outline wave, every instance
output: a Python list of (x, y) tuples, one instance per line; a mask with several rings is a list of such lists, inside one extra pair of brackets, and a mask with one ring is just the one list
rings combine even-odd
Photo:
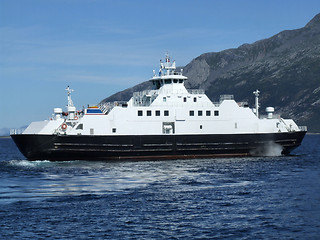
[(10, 166), (23, 167), (38, 167), (38, 166), (46, 164), (51, 163), (50, 161), (46, 160), (42, 161), (44, 160), (35, 161), (21, 160), (11, 160), (8, 162)]
[(254, 149), (250, 151), (250, 154), (253, 156), (267, 156), (271, 157), (282, 156), (283, 147), (281, 145), (277, 144), (274, 142), (269, 142), (263, 145), (264, 146), (259, 146), (259, 147)]

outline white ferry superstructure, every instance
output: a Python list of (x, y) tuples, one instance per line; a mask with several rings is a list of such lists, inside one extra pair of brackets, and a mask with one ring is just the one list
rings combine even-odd
[(176, 71), (175, 61), (171, 62), (168, 54), (165, 61), (160, 63), (160, 69), (158, 75), (154, 70), (154, 75), (150, 80), (155, 85), (155, 90), (149, 90), (134, 93), (131, 99), (127, 102), (101, 103), (97, 106), (91, 107), (78, 112), (71, 99), (71, 88), (67, 88), (68, 101), (67, 112), (63, 113), (62, 108), (55, 108), (53, 117), (49, 120), (31, 123), (23, 132), (12, 131), (11, 136), (22, 153), (28, 160), (71, 160), (84, 159), (88, 160), (135, 159), (158, 159), (199, 158), (230, 156), (240, 156), (261, 155), (273, 144), (280, 146), (282, 154), (288, 154), (294, 149), (299, 146), (307, 130), (305, 126), (300, 127), (291, 119), (283, 119), (273, 114), (275, 109), (271, 107), (266, 108), (267, 116), (263, 117), (259, 116), (258, 89), (254, 92), (256, 99), (255, 109), (249, 108), (247, 103), (239, 103), (235, 102), (232, 95), (220, 95), (220, 102), (214, 103), (208, 98), (203, 90), (187, 90), (184, 85), (187, 77), (183, 76), (183, 71)]

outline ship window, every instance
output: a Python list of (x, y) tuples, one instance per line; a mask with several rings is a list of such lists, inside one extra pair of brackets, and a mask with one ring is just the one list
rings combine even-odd
[(197, 102), (197, 98), (195, 96), (193, 100), (195, 102)]
[(165, 84), (171, 84), (172, 80), (170, 79), (166, 79), (165, 82)]
[(198, 116), (202, 116), (202, 111), (200, 109), (198, 112)]
[(219, 111), (217, 110), (214, 111), (214, 116), (219, 116)]
[(166, 97), (163, 97), (163, 102), (166, 102)]
[(187, 102), (187, 98), (185, 96), (183, 99), (184, 102)]
[(200, 125), (200, 129), (202, 129), (202, 125)]
[(76, 127), (76, 129), (80, 129), (83, 130), (83, 124), (82, 123), (80, 124)]
[(153, 85), (155, 85), (157, 89), (159, 89), (161, 84), (160, 81), (153, 81)]
[(142, 110), (138, 110), (138, 116), (143, 116), (143, 111)]
[(183, 80), (181, 79), (179, 79), (179, 83), (183, 83)]
[(147, 116), (151, 116), (151, 110), (147, 110)]
[(94, 129), (92, 128), (90, 128), (90, 135), (94, 135)]
[(211, 111), (209, 110), (206, 111), (206, 116), (211, 116)]
[(169, 116), (169, 111), (167, 110), (164, 111), (164, 116)]
[(194, 111), (192, 110), (189, 111), (189, 116), (194, 116)]
[(156, 116), (160, 116), (160, 110), (156, 110), (155, 113)]
[(174, 79), (173, 81), (174, 83), (178, 83), (178, 79)]
[(116, 133), (116, 128), (112, 128), (112, 133)]

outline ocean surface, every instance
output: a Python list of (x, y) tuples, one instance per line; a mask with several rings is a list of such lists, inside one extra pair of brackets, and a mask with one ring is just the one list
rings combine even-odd
[(292, 156), (281, 156), (183, 160), (103, 162), (77, 161), (54, 162), (44, 161), (28, 162), (20, 153), (10, 138), (0, 138), (0, 239), (320, 239), (320, 135), (307, 135), (299, 148), (294, 151)]

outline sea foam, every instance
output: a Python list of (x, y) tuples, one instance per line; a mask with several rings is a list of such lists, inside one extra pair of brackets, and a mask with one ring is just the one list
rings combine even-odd
[(280, 145), (273, 142), (269, 142), (265, 144), (264, 145), (254, 149), (250, 151), (250, 154), (253, 156), (280, 156), (282, 155), (283, 147)]

